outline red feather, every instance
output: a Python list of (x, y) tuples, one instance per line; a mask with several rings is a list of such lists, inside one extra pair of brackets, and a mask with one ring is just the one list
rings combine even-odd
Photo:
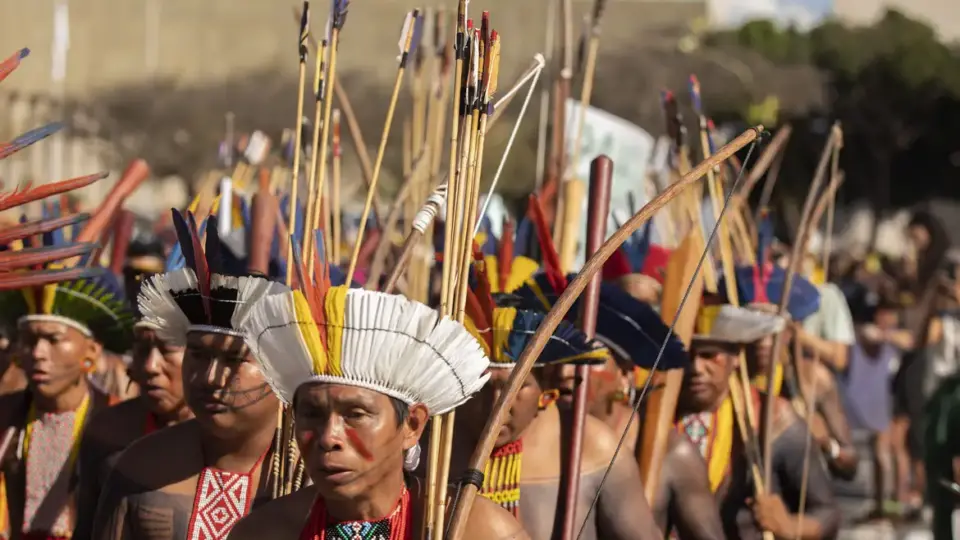
[(488, 323), (492, 324), (493, 318), (493, 312), (496, 306), (493, 296), (485, 261), (481, 250), (478, 244), (474, 241), (473, 245), (474, 257), (477, 261), (474, 265), (476, 277), (476, 285), (473, 291), (480, 303), (480, 307), (484, 310)]
[(191, 237), (191, 242), (195, 259), (198, 284), (201, 294), (201, 298), (204, 308), (206, 314), (209, 320), (212, 314), (210, 303), (210, 294), (211, 296), (210, 283), (211, 277), (202, 243), (197, 228), (196, 220), (192, 212), (187, 211), (186, 219)]
[(0, 194), (0, 211), (2, 211), (31, 202), (85, 187), (108, 176), (108, 173), (99, 173), (33, 187), (29, 183), (25, 186), (8, 193)]
[(499, 267), (498, 272), (498, 282), (500, 291), (505, 293), (506, 284), (511, 271), (514, 255), (514, 223), (508, 216), (504, 220), (503, 229), (500, 242), (498, 258)]
[(561, 295), (567, 286), (567, 280), (560, 266), (559, 257), (549, 231), (541, 204), (537, 195), (532, 193), (528, 207), (528, 213), (532, 220), (537, 233), (538, 239), (542, 253), (544, 270), (548, 280), (556, 293)]
[(629, 261), (621, 249), (617, 249), (611, 256), (603, 266), (602, 272), (604, 281), (610, 281), (615, 280), (632, 273)]
[(465, 310), (465, 314), (473, 321), (481, 336), (484, 340), (491, 351), (492, 349), (492, 330), (490, 320), (488, 320), (484, 312), (481, 302), (474, 293), (474, 291), (468, 289)]

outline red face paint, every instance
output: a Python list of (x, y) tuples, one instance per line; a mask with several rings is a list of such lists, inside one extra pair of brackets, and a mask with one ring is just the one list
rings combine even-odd
[(359, 436), (353, 428), (348, 427), (344, 429), (347, 437), (356, 450), (365, 460), (370, 461), (374, 458), (366, 447)]

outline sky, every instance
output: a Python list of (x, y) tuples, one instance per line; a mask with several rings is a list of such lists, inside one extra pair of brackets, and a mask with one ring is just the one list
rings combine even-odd
[(711, 21), (719, 26), (732, 25), (738, 25), (749, 20), (759, 18), (775, 19), (784, 24), (793, 24), (801, 28), (807, 28), (812, 26), (832, 11), (833, 0), (710, 0), (710, 11)]

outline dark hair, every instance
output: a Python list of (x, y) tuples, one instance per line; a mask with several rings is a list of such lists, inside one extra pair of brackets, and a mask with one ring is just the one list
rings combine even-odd
[(389, 397), (390, 401), (393, 406), (396, 417), (397, 425), (399, 426), (403, 424), (407, 419), (410, 413), (408, 405), (399, 399), (394, 397)]
[(920, 210), (914, 213), (907, 227), (920, 227), (926, 230), (930, 238), (929, 245), (922, 249), (918, 255), (917, 284), (918, 289), (923, 287), (933, 279), (937, 271), (941, 269), (946, 259), (946, 255), (950, 245), (949, 237), (941, 220), (929, 212)]

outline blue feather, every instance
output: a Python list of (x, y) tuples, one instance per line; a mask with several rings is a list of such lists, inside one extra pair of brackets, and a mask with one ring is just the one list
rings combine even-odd
[(164, 268), (165, 266), (165, 272), (172, 272), (184, 268), (186, 261), (183, 255), (179, 242), (173, 245), (165, 261)]
[(514, 251), (514, 255), (518, 256), (522, 255), (530, 258), (534, 258), (534, 253), (532, 249), (531, 241), (535, 235), (534, 226), (532, 221), (527, 217), (523, 217), (519, 222), (516, 228)]
[[(577, 365), (603, 364), (604, 358), (594, 358), (588, 359), (576, 358), (600, 347), (598, 343), (590, 339), (568, 321), (561, 321), (544, 348), (535, 361), (535, 365), (540, 366), (562, 363)], [(518, 309), (514, 318), (513, 325), (508, 335), (505, 348), (501, 353), (511, 362), (517, 362), (547, 315), (539, 311)]]
[(410, 47), (408, 54), (412, 57), (415, 53), (419, 45), (422, 38), (422, 34), (424, 25), (424, 17), (421, 15), (416, 15), (414, 22), (414, 29)]
[(768, 260), (768, 251), (772, 244), (774, 239), (774, 230), (770, 213), (766, 210), (761, 210), (760, 222), (758, 226), (758, 237), (756, 258), (757, 264), (765, 264)]
[(485, 215), (481, 222), (481, 230), (485, 232), (486, 237), (484, 243), (481, 247), (481, 250), (484, 255), (497, 255), (497, 243), (493, 233), (491, 219)]
[[(605, 342), (627, 356), (636, 366), (651, 370), (662, 346), (665, 350), (657, 366), (658, 371), (679, 368), (689, 365), (689, 357), (682, 342), (672, 333), (653, 307), (634, 298), (617, 286), (610, 284), (601, 284), (597, 327), (597, 335)], [(544, 306), (539, 296), (528, 283), (513, 293), (521, 298), (524, 306), (548, 311), (560, 296), (552, 289), (546, 275), (542, 272), (534, 276), (534, 281), (550, 305)], [(579, 298), (564, 319), (575, 324), (581, 309)], [(577, 275), (571, 274), (568, 278), (571, 282)]]
[(308, 283), (307, 277), (303, 275), (303, 265), (301, 257), (301, 245), (298, 239), (295, 235), (291, 235), (290, 240), (292, 247), (292, 252), (294, 260), (294, 272), (295, 272), (302, 291), (302, 289), (304, 284)]
[[(22, 239), (23, 248), (25, 249), (37, 247), (35, 244), (34, 238), (30, 237), (26, 237)], [(19, 224), (24, 224), (28, 223), (27, 216), (22, 214), (19, 219)]]
[(195, 260), (192, 237), (189, 226), (184, 216), (174, 208), (172, 211), (172, 220), (177, 236), (181, 254), (184, 259), (185, 266), (198, 273), (197, 266), (197, 261)]
[[(796, 321), (802, 321), (819, 310), (820, 300), (820, 293), (816, 286), (802, 276), (795, 274), (792, 282), (787, 305), (787, 311), (792, 319)], [(754, 266), (741, 266), (736, 268), (737, 291), (741, 305), (746, 305), (757, 301), (758, 297), (755, 287), (755, 274), (756, 270)], [(780, 304), (784, 282), (786, 278), (786, 270), (774, 264), (771, 268), (771, 272), (765, 286), (766, 301), (773, 304)], [(725, 275), (718, 282), (718, 290), (725, 291)], [(724, 301), (729, 301), (724, 291), (721, 296)]]

